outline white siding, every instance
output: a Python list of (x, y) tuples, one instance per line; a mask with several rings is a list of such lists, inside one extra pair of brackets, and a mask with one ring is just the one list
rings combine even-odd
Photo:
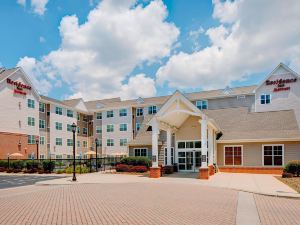
[[(24, 90), (27, 94), (26, 96), (18, 94), (14, 94), (15, 87), (7, 83), (5, 79), (0, 85), (0, 132), (20, 133), (24, 134), (37, 135), (39, 134), (39, 107), (38, 96), (34, 94), (33, 89), (29, 90), (25, 89)], [(14, 81), (18, 81), (23, 83), (29, 85), (24, 78), (21, 72), (18, 71), (9, 78)], [(27, 119), (29, 116), (35, 118), (35, 126), (27, 126)], [(27, 107), (27, 99), (31, 99), (35, 101), (35, 108), (33, 109)], [(18, 124), (20, 120), (20, 125)]]

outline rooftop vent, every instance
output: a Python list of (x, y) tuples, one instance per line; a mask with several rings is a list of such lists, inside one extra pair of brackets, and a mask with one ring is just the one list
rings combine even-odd
[(228, 95), (230, 95), (232, 93), (232, 89), (228, 86), (226, 86), (224, 90), (223, 88), (223, 94)]
[(144, 103), (144, 99), (141, 97), (140, 97), (135, 101), (139, 104), (140, 104)]

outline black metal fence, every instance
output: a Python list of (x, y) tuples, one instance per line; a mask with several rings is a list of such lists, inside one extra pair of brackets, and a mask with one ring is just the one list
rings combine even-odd
[[(73, 158), (55, 159), (38, 159), (40, 160), (34, 159), (6, 159), (0, 159), (0, 171), (19, 172), (26, 172), (30, 171), (39, 172), (43, 173), (43, 162), (45, 161), (54, 163), (53, 169), (51, 172), (60, 174), (65, 173), (73, 173)], [(84, 159), (75, 159), (76, 171), (78, 173), (90, 173), (98, 171), (110, 171), (114, 170), (116, 166), (121, 160), (125, 156), (113, 156), (111, 157), (103, 157)]]

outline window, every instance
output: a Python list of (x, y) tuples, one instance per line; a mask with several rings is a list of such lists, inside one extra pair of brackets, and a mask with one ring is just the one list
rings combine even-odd
[(263, 165), (266, 166), (282, 166), (283, 164), (283, 157), (284, 145), (263, 145)]
[(67, 124), (67, 131), (72, 132), (72, 125), (71, 124)]
[(67, 139), (67, 146), (73, 146), (73, 140), (71, 139)]
[(96, 128), (96, 132), (97, 134), (101, 134), (102, 132), (102, 127), (101, 126), (97, 126)]
[(147, 155), (147, 149), (145, 148), (136, 148), (134, 149), (135, 155), (136, 156), (142, 156), (146, 157)]
[(207, 100), (200, 100), (196, 101), (196, 107), (201, 110), (206, 109), (208, 108), (208, 104)]
[(98, 140), (98, 147), (101, 147), (102, 145), (102, 140), (100, 140), (102, 139)]
[(111, 111), (107, 111), (107, 118), (111, 118), (115, 116), (114, 115), (113, 110), (109, 110)]
[(27, 99), (27, 104), (28, 108), (35, 108), (35, 101), (31, 99)]
[(120, 126), (119, 130), (122, 131), (127, 131), (127, 124), (120, 124)]
[(39, 120), (39, 129), (45, 129), (45, 120)]
[(40, 102), (39, 105), (39, 111), (43, 113), (45, 112), (45, 103)]
[(126, 138), (124, 139), (120, 139), (120, 146), (126, 146), (127, 144), (127, 139)]
[(96, 118), (97, 120), (101, 120), (102, 118), (102, 114), (103, 113), (100, 112), (96, 113)]
[(35, 144), (35, 136), (33, 135), (28, 135), (28, 144)]
[(56, 130), (62, 130), (62, 123), (56, 122), (55, 124)]
[(45, 159), (45, 155), (44, 154), (40, 154), (40, 159)]
[(83, 134), (86, 135), (87, 135), (87, 128), (83, 128)]
[(62, 115), (62, 108), (60, 107), (56, 107), (55, 110), (56, 114), (58, 115)]
[(127, 109), (120, 109), (119, 112), (119, 116), (122, 117), (127, 116)]
[(149, 106), (148, 109), (148, 114), (156, 114), (157, 110), (157, 107), (155, 106)]
[(136, 116), (143, 116), (143, 108), (137, 108), (136, 112)]
[(271, 95), (269, 94), (262, 94), (260, 97), (260, 103), (263, 104), (270, 104), (271, 100)]
[(69, 117), (73, 118), (73, 111), (71, 110), (67, 110), (67, 117)]
[(107, 139), (107, 146), (114, 146), (114, 139)]
[(141, 126), (141, 124), (140, 123), (136, 123), (136, 131), (139, 131)]
[(242, 164), (242, 146), (224, 146), (224, 155), (225, 165), (237, 166), (241, 166)]
[(44, 136), (40, 136), (40, 145), (45, 145), (45, 137)]
[(35, 118), (31, 117), (28, 117), (28, 121), (27, 121), (29, 126), (35, 126)]
[(81, 146), (80, 141), (77, 141), (77, 147), (80, 147)]
[[(171, 165), (175, 164), (174, 163), (174, 149), (175, 148), (171, 147)], [(165, 162), (164, 162), (166, 166), (167, 164), (168, 153), (167, 148), (164, 148), (164, 151), (165, 155), (164, 153), (165, 158)]]
[(56, 138), (56, 142), (55, 142), (57, 146), (62, 146), (62, 138)]
[(201, 147), (201, 141), (180, 141), (176, 143), (178, 144), (177, 145), (178, 149), (200, 149)]
[(83, 147), (86, 148), (87, 148), (87, 141), (83, 141)]
[(114, 125), (110, 124), (108, 124), (107, 127), (107, 132), (113, 132), (114, 130)]
[(62, 159), (62, 155), (55, 155), (55, 158), (58, 159)]
[(81, 114), (77, 113), (77, 121), (80, 121), (80, 115)]
[(77, 133), (80, 134), (80, 127), (78, 125), (77, 129)]

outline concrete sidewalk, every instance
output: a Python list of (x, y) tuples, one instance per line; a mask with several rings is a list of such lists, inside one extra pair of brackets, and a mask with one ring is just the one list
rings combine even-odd
[(196, 179), (196, 174), (174, 174), (170, 176), (161, 177), (160, 179), (151, 179), (144, 175), (113, 174), (105, 173), (94, 173), (90, 174), (77, 175), (77, 182), (71, 182), (72, 178), (70, 177), (52, 180), (44, 181), (36, 183), (36, 185), (63, 185), (86, 184), (109, 183), (179, 183), (186, 184), (207, 186), (232, 189), (259, 194), (282, 197), (300, 198), (300, 194), (286, 185), (277, 180), (273, 175), (261, 174), (218, 173), (213, 176), (211, 176), (209, 180), (202, 180)]

